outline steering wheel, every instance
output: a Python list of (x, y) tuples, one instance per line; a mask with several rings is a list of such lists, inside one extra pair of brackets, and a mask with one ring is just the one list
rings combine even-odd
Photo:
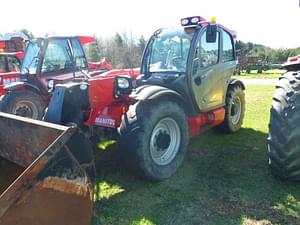
[(172, 61), (172, 64), (178, 69), (176, 70), (181, 70), (186, 68), (186, 63), (182, 57), (178, 56), (174, 57), (173, 57), (171, 61)]
[(44, 67), (43, 71), (44, 69), (44, 72), (51, 72), (55, 71), (59, 69), (59, 65), (55, 64), (53, 64), (53, 63), (49, 61), (45, 61), (43, 67)]
[(209, 61), (209, 56), (206, 54), (202, 54), (200, 60), (200, 65), (203, 69), (204, 68), (208, 66), (210, 62)]

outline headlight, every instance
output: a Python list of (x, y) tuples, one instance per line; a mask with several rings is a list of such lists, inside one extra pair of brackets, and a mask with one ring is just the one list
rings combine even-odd
[(133, 87), (133, 83), (132, 85), (133, 78), (131, 76), (125, 75), (118, 75), (120, 76), (116, 76), (115, 85), (115, 94), (116, 96), (129, 95), (131, 94)]
[(193, 17), (191, 20), (192, 23), (194, 24), (200, 22), (200, 18), (198, 17)]
[(50, 89), (53, 89), (54, 87), (54, 80), (49, 80), (47, 85), (48, 85), (49, 90)]
[(129, 85), (129, 80), (127, 78), (123, 77), (118, 77), (117, 80), (117, 84), (118, 88), (122, 89), (126, 89), (129, 88), (130, 84)]
[(185, 18), (186, 19), (182, 19), (181, 22), (182, 27), (183, 26), (186, 26), (189, 22), (189, 20)]

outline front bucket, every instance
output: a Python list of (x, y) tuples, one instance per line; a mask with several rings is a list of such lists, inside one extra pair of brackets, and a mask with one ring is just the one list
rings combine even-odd
[(84, 140), (80, 135), (75, 128), (62, 126), (2, 113), (0, 113), (0, 225), (86, 225), (90, 224), (92, 212), (92, 203), (93, 189), (89, 175), (94, 163), (91, 154), (85, 153)]

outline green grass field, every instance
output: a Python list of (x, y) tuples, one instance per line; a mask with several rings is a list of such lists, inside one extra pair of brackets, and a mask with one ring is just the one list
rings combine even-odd
[(266, 141), (268, 129), (269, 112), (274, 86), (248, 86), (246, 92), (246, 114), (243, 127), (238, 133), (229, 135), (218, 134), (212, 131), (191, 140), (184, 164), (177, 174), (162, 183), (150, 183), (134, 177), (115, 161), (108, 161), (102, 164), (98, 182), (94, 210), (93, 225), (103, 224), (108, 225), (213, 225), (217, 224), (228, 225), (267, 225), (271, 224), (294, 225), (300, 224), (300, 183), (281, 182), (271, 175), (267, 164), (266, 147)]
[(269, 79), (276, 79), (285, 71), (281, 70), (274, 70), (270, 71), (267, 71), (263, 73), (258, 73), (254, 72), (249, 74), (247, 73), (242, 73), (241, 75), (237, 75), (233, 77), (240, 78), (244, 78), (249, 79), (247, 78), (252, 79), (252, 78)]

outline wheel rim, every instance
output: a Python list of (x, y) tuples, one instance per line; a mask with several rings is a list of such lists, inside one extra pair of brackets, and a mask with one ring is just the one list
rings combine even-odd
[(36, 105), (29, 101), (23, 100), (18, 102), (17, 102), (13, 108), (13, 114), (20, 116), (25, 117), (36, 119), (38, 118), (38, 109)]
[(152, 132), (150, 142), (150, 150), (151, 156), (153, 160), (156, 164), (161, 165), (161, 166), (169, 164), (176, 156), (179, 150), (181, 139), (181, 134), (179, 126), (175, 120), (171, 118), (164, 118), (157, 123)]
[(239, 123), (241, 115), (241, 100), (239, 96), (235, 96), (232, 103), (231, 110), (231, 118), (232, 124), (236, 125), (237, 124)]

